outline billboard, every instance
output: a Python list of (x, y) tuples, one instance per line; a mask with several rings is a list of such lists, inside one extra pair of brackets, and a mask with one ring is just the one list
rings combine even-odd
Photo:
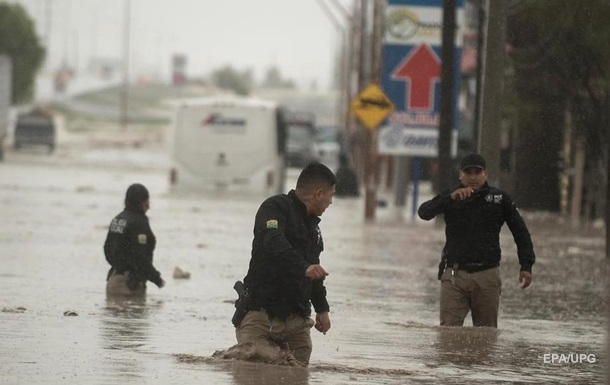
[[(386, 8), (383, 50), (383, 66), (382, 81), (384, 92), (394, 104), (394, 110), (379, 129), (378, 148), (380, 154), (434, 157), (438, 156), (438, 130), (440, 119), (440, 97), (443, 0), (390, 0)], [(457, 107), (460, 71), (461, 43), (460, 34), (456, 33), (454, 66), (456, 83), (454, 99), (455, 107), (452, 147), (454, 155), (457, 147)], [(458, 30), (464, 21), (463, 0), (457, 0), (456, 19)]]

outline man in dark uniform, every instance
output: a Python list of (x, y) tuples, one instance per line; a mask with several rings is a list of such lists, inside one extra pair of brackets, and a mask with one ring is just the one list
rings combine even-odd
[(425, 220), (430, 220), (443, 213), (446, 226), (446, 241), (439, 269), (439, 278), (441, 282), (440, 311), (440, 324), (447, 326), (462, 326), (466, 315), (472, 310), (473, 326), (484, 326), (497, 327), (497, 323), (501, 285), (499, 269), (501, 256), (500, 241), (500, 232), (504, 222), (508, 225), (517, 246), (520, 266), (519, 280), (521, 289), (527, 288), (532, 282), (531, 268), (535, 261), (535, 256), (529, 231), (514, 202), (508, 194), (488, 184), (485, 159), (480, 154), (470, 154), (462, 160), (459, 172), (460, 184), (449, 190), (444, 191), (419, 207), (418, 216)]
[[(312, 349), (310, 330), (312, 326), (324, 334), (330, 329), (329, 307), (326, 297), (326, 289), (322, 281), (328, 274), (320, 264), (320, 255), (324, 247), (319, 225), (320, 217), (332, 202), (337, 182), (335, 175), (323, 164), (311, 163), (303, 169), (297, 181), (296, 188), (288, 193), (272, 196), (263, 202), (256, 215), (254, 227), (254, 237), (248, 273), (244, 279), (245, 297), (238, 307), (236, 314), (243, 310), (243, 319), (233, 319), (238, 343), (264, 344), (271, 341), (287, 348), (301, 364), (308, 365)], [(315, 322), (310, 318), (312, 303), (316, 313)]]
[(147, 280), (156, 284), (160, 288), (166, 285), (160, 274), (153, 266), (153, 253), (156, 243), (156, 239), (150, 227), (148, 218), (145, 214), (150, 207), (149, 193), (145, 186), (138, 184), (133, 184), (126, 190), (125, 203), (125, 209), (111, 221), (104, 247), (105, 256), (111, 267), (108, 273), (106, 290), (108, 294), (135, 294), (145, 292)]

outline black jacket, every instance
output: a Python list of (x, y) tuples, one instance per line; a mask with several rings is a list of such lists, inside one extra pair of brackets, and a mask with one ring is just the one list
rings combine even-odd
[(250, 299), (247, 307), (251, 310), (264, 308), (270, 316), (285, 319), (290, 313), (308, 317), (311, 313), (311, 303), (317, 313), (330, 310), (326, 298), (326, 290), (322, 280), (311, 280), (305, 277), (305, 271), (312, 264), (320, 264), (319, 256), (323, 249), (323, 241), (319, 226), (320, 218), (316, 216), (307, 216), (306, 206), (300, 201), (293, 190), (286, 194), (280, 194), (270, 197), (262, 203), (256, 215), (251, 257), (249, 269), (244, 281)]
[(530, 271), (535, 261), (535, 256), (530, 234), (526, 225), (511, 197), (499, 189), (490, 186), (486, 183), (484, 187), (474, 193), (470, 198), (463, 201), (457, 201), (450, 198), (450, 193), (456, 189), (464, 186), (460, 185), (450, 190), (445, 191), (420, 206), (418, 212), (419, 217), (425, 220), (429, 220), (440, 214), (444, 214), (444, 218), (446, 225), (446, 243), (443, 251), (444, 257), (450, 266), (452, 263), (465, 264), (470, 263), (499, 264), (501, 257), (501, 250), (499, 241), (501, 228), (505, 222), (511, 231), (518, 250), (518, 256), (522, 271)]
[(122, 273), (129, 271), (131, 278), (143, 282), (150, 281), (159, 286), (162, 282), (160, 274), (153, 266), (153, 254), (156, 244), (156, 239), (150, 227), (148, 218), (143, 211), (138, 209), (126, 208), (111, 221), (104, 247), (104, 251), (106, 259), (110, 264), (115, 272)]

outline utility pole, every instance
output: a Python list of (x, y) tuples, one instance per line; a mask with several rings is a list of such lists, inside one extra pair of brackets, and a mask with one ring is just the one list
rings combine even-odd
[[(610, 140), (607, 140), (606, 147), (607, 151), (606, 162), (606, 203), (604, 219), (605, 219), (606, 247), (606, 258), (610, 258)], [(601, 122), (603, 127), (609, 127), (609, 122), (608, 117), (606, 113), (603, 113)], [(610, 385), (610, 370), (608, 370), (606, 380), (607, 385)], [(604, 102), (607, 110), (610, 104), (610, 100), (606, 97)], [(610, 348), (610, 333), (607, 339), (607, 348)], [(607, 293), (610, 288), (610, 282), (606, 284)], [(607, 305), (610, 304), (610, 296), (607, 296)], [(610, 90), (606, 87), (605, 91), (607, 96)]]
[[(377, 177), (377, 164), (378, 160), (377, 151), (377, 129), (366, 129), (366, 150), (365, 173), (365, 220), (374, 220), (376, 214), (378, 181)], [(382, 19), (382, 7), (381, 0), (374, 0), (373, 9), (373, 38), (371, 46), (371, 55), (372, 59), (371, 68), (371, 83), (379, 85), (381, 81), (381, 69), (382, 65), (381, 60)]]
[[(347, 133), (347, 121), (346, 116), (343, 112), (345, 108), (349, 113), (349, 95), (346, 91), (349, 80), (349, 72), (347, 71), (348, 49), (347, 44), (348, 34), (346, 30), (324, 1), (325, 0), (317, 0), (319, 5), (322, 9), (337, 31), (340, 37), (339, 50), (338, 54), (339, 58), (337, 68), (337, 75), (339, 79), (339, 92), (340, 98), (337, 110), (337, 120), (343, 133)], [(335, 6), (340, 8), (343, 14), (346, 18), (350, 27), (351, 25), (351, 18), (340, 5), (334, 2)]]
[(474, 148), (480, 153), (479, 142), (481, 126), (480, 117), (481, 119), (481, 100), (480, 96), (482, 93), (483, 60), (484, 37), (485, 33), (485, 22), (486, 18), (485, 7), (486, 0), (477, 0), (477, 14), (478, 18), (477, 35), (477, 47), (476, 70), (476, 97), (474, 113)]
[(366, 86), (367, 80), (366, 75), (367, 41), (366, 37), (367, 35), (368, 7), (367, 8), (368, 2), (367, 0), (360, 0), (359, 17), (360, 18), (358, 34), (359, 45), (358, 56), (358, 90), (362, 90)]
[[(354, 2), (355, 10), (354, 44), (355, 48), (354, 57), (354, 70), (356, 94), (366, 87), (365, 79), (366, 25), (366, 8), (367, 0), (357, 0)], [(366, 156), (367, 150), (365, 141), (366, 129), (360, 122), (354, 121), (355, 130), (352, 136), (354, 167), (360, 181), (366, 183), (365, 169), (366, 165)]]
[(63, 70), (67, 69), (70, 67), (68, 59), (69, 54), (69, 38), (71, 22), (71, 0), (68, 0), (65, 4), (65, 20), (63, 28), (64, 28), (63, 33), (64, 31), (63, 42), (63, 54), (61, 68)]
[(98, 26), (98, 8), (97, 4), (95, 4), (91, 13), (92, 20), (91, 21), (91, 34), (90, 38), (91, 40), (90, 45), (89, 60), (88, 64), (90, 69), (94, 68), (93, 64), (96, 63), (98, 56), (97, 48)]
[(46, 70), (50, 72), (52, 71), (52, 64), (50, 58), (51, 45), (52, 17), (53, 17), (51, 0), (45, 0), (44, 6), (43, 17), (45, 21), (44, 25), (45, 31), (44, 44), (46, 51), (46, 57), (45, 62)]
[(437, 184), (439, 191), (451, 187), (452, 181), (456, 178), (451, 159), (451, 144), (454, 121), (455, 57), (456, 5), (456, 0), (445, 0), (443, 3), (443, 22), (442, 35), (441, 62), (440, 116), (438, 146), (439, 171)]
[(487, 17), (484, 29), (485, 33), (483, 48), (479, 52), (482, 56), (481, 94), (477, 96), (480, 100), (479, 120), (480, 126), (477, 130), (479, 134), (478, 143), (478, 151), (486, 160), (490, 184), (499, 185), (500, 169), (500, 147), (502, 115), (501, 110), (504, 81), (504, 55), (506, 39), (505, 33), (506, 15), (506, 1), (499, 1), (487, 0)]
[(125, 0), (125, 9), (123, 39), (123, 84), (121, 96), (121, 109), (120, 124), (123, 131), (127, 131), (128, 117), (129, 82), (129, 57), (130, 43), (129, 45), (130, 37), (130, 0)]
[(351, 150), (347, 148), (343, 149), (343, 144), (348, 143), (346, 139), (350, 137), (353, 118), (350, 106), (350, 102), (353, 96), (354, 50), (354, 39), (356, 35), (356, 28), (354, 18), (337, 0), (331, 0), (331, 4), (342, 14), (347, 23), (347, 28), (343, 28), (342, 35), (341, 67), (342, 74), (341, 78), (343, 83), (341, 88), (342, 100), (339, 108), (343, 108), (342, 115), (337, 119), (342, 119), (342, 130), (343, 138), (341, 150), (351, 154)]

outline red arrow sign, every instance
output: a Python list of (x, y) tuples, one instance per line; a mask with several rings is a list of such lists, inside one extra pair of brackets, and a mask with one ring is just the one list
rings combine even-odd
[(422, 44), (414, 50), (392, 71), (392, 79), (404, 80), (407, 84), (408, 90), (406, 100), (406, 110), (416, 109), (432, 110), (434, 101), (434, 83), (440, 79), (440, 73), (441, 65), (440, 60), (434, 51), (427, 44)]

